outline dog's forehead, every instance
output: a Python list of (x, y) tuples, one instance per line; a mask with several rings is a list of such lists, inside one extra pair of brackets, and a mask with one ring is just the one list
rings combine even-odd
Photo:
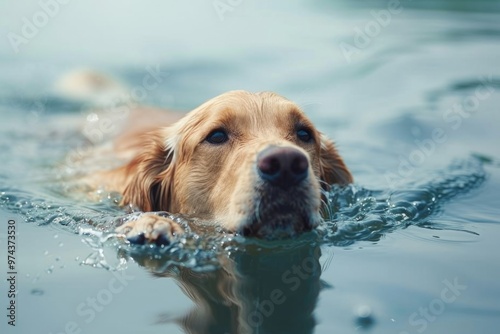
[(235, 93), (221, 96), (219, 101), (217, 101), (210, 112), (210, 117), (213, 122), (220, 122), (229, 126), (266, 128), (271, 126), (275, 127), (278, 125), (286, 127), (293, 126), (298, 123), (309, 123), (308, 119), (296, 104), (276, 94), (267, 92), (254, 94), (243, 92), (237, 92)]

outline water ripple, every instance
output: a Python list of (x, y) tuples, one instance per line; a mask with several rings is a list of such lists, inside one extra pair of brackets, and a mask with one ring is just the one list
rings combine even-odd
[[(411, 181), (397, 189), (370, 190), (358, 185), (351, 185), (343, 188), (335, 187), (327, 194), (328, 215), (316, 231), (305, 235), (294, 241), (272, 242), (247, 239), (237, 235), (212, 230), (211, 233), (190, 231), (190, 224), (200, 224), (182, 216), (158, 213), (172, 218), (185, 228), (186, 233), (167, 247), (133, 246), (128, 244), (121, 235), (111, 232), (118, 226), (131, 219), (135, 219), (140, 213), (125, 214), (113, 201), (106, 201), (107, 196), (103, 196), (98, 203), (77, 203), (73, 200), (62, 197), (46, 195), (38, 196), (36, 194), (0, 184), (0, 207), (23, 217), (26, 222), (41, 225), (51, 225), (70, 232), (80, 234), (92, 252), (81, 264), (113, 270), (121, 268), (129, 257), (140, 255), (157, 264), (158, 272), (162, 272), (171, 266), (184, 266), (199, 270), (209, 270), (218, 266), (218, 255), (245, 250), (249, 247), (288, 247), (292, 244), (303, 242), (328, 246), (344, 246), (363, 241), (378, 242), (386, 234), (412, 225), (432, 229), (445, 229), (475, 233), (467, 229), (458, 228), (454, 223), (432, 222), (438, 216), (443, 205), (451, 199), (469, 192), (481, 185), (487, 176), (482, 166), (488, 160), (473, 157), (469, 159), (456, 162), (445, 169), (428, 176), (423, 180)], [(121, 260), (116, 264), (116, 249), (121, 256)]]
[[(328, 201), (333, 213), (319, 229), (323, 237), (323, 242), (339, 246), (345, 246), (360, 241), (378, 241), (386, 234), (398, 228), (402, 228), (412, 225), (428, 228), (435, 226), (431, 219), (438, 215), (443, 205), (452, 198), (467, 193), (481, 185), (487, 176), (483, 168), (483, 162), (479, 159), (473, 157), (467, 160), (456, 162), (445, 169), (429, 176), (427, 180), (411, 181), (405, 189), (387, 190), (369, 190), (359, 186), (353, 185), (343, 188), (335, 188), (329, 194)], [(451, 221), (449, 224), (440, 223), (439, 228), (444, 229), (457, 230)]]

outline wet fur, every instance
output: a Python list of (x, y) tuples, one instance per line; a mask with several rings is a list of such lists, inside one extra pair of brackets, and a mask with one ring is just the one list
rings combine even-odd
[[(243, 91), (233, 91), (221, 95), (203, 104), (173, 124), (166, 126), (158, 125), (157, 129), (145, 133), (136, 139), (130, 162), (120, 168), (100, 174), (97, 182), (123, 194), (122, 205), (129, 205), (144, 211), (163, 211), (186, 214), (209, 219), (230, 231), (246, 231), (257, 236), (265, 236), (279, 230), (286, 234), (295, 234), (315, 227), (320, 219), (321, 189), (333, 184), (346, 184), (352, 182), (352, 177), (331, 140), (317, 130), (296, 104), (276, 94), (267, 92), (255, 94)], [(302, 151), (309, 159), (309, 177), (300, 184), (286, 191), (271, 187), (258, 177), (255, 166), (257, 154), (270, 145), (289, 146)], [(230, 135), (231, 141), (222, 145), (213, 146), (204, 140), (211, 131), (223, 127)], [(303, 143), (295, 136), (297, 125), (310, 129), (313, 139), (312, 143)], [(120, 140), (131, 140), (122, 136)]]

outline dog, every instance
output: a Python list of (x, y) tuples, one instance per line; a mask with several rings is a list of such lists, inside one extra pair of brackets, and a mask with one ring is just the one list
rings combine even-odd
[(231, 91), (211, 99), (182, 117), (178, 114), (164, 113), (139, 108), (132, 119), (131, 124), (115, 141), (115, 153), (130, 160), (124, 165), (109, 171), (102, 171), (92, 176), (92, 183), (118, 192), (122, 195), (121, 204), (145, 212), (141, 217), (117, 227), (117, 231), (136, 243), (168, 243), (174, 235), (182, 234), (183, 229), (171, 219), (147, 212), (164, 211), (196, 217), (230, 232), (240, 233), (245, 236), (269, 239), (289, 238), (314, 229), (321, 221), (322, 192), (334, 184), (345, 185), (354, 180), (331, 140), (317, 130), (298, 105), (279, 95), (271, 92), (252, 93), (245, 91)]

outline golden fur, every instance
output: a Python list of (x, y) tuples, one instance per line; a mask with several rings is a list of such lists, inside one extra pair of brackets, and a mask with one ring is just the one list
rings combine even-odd
[[(145, 212), (160, 211), (190, 215), (211, 221), (227, 230), (260, 237), (290, 236), (315, 227), (320, 220), (321, 189), (333, 184), (346, 184), (352, 182), (352, 177), (331, 141), (317, 130), (296, 104), (274, 93), (251, 93), (243, 91), (232, 91), (213, 98), (170, 125), (155, 124), (157, 128), (138, 137), (136, 130), (118, 138), (117, 146), (133, 157), (129, 163), (115, 170), (98, 174), (96, 182), (123, 194), (122, 205), (130, 205)], [(297, 184), (283, 189), (268, 184), (260, 177), (256, 167), (259, 154), (269, 147), (288, 148), (297, 154), (307, 156), (307, 177)], [(152, 241), (163, 233), (171, 234), (172, 229), (164, 226), (175, 224), (167, 218), (156, 217), (148, 222), (133, 221), (118, 229), (129, 237), (141, 233), (146, 233), (146, 240)], [(218, 129), (227, 134), (227, 142), (214, 144), (206, 140), (213, 131)], [(298, 129), (305, 129), (311, 137), (309, 141), (301, 140), (297, 135)], [(156, 231), (153, 237), (151, 231)]]

